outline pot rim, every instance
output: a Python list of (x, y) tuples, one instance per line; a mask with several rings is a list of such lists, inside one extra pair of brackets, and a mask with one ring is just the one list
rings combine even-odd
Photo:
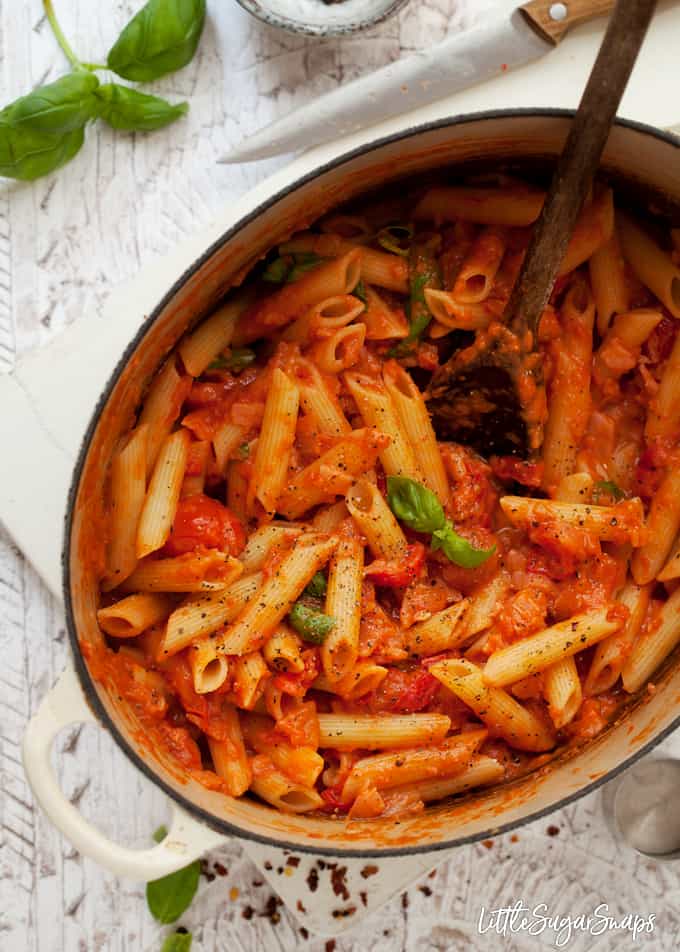
[[(66, 627), (77, 674), (86, 699), (97, 718), (108, 730), (117, 745), (142, 774), (187, 812), (213, 830), (280, 849), (314, 855), (353, 858), (385, 858), (438, 852), (503, 834), (549, 815), (603, 786), (651, 751), (680, 726), (680, 715), (637, 750), (606, 773), (550, 805), (508, 822), (490, 826), (481, 832), (421, 845), (365, 848), (325, 847), (279, 839), (242, 828), (207, 811), (173, 788), (144, 761), (112, 720), (101, 701), (81, 652), (76, 629), (71, 588), (70, 553), (75, 504), (88, 452), (101, 415), (123, 370), (164, 309), (188, 280), (245, 226), (252, 222), (279, 201), (316, 178), (378, 148), (409, 139), (420, 134), (456, 126), (499, 119), (527, 117), (557, 119), (573, 118), (576, 110), (560, 108), (517, 108), (483, 111), (444, 118), (416, 125), (365, 143), (347, 151), (295, 179), (262, 202), (222, 233), (176, 280), (144, 321), (125, 349), (103, 388), (81, 442), (67, 499), (62, 550), (62, 582)], [(680, 150), (680, 137), (647, 124), (617, 117), (614, 125), (650, 136)]]

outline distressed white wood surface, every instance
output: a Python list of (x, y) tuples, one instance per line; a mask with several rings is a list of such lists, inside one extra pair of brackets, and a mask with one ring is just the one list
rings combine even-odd
[[(154, 85), (162, 95), (191, 100), (190, 116), (175, 127), (148, 137), (117, 135), (103, 127), (90, 130), (83, 152), (68, 168), (33, 185), (0, 185), (0, 372), (11, 369), (16, 355), (41, 344), (66, 324), (94, 312), (112, 287), (211, 218), (211, 210), (262, 178), (279, 160), (238, 168), (216, 166), (213, 161), (245, 133), (315, 95), (398, 56), (401, 51), (425, 47), (482, 16), (492, 0), (414, 0), (398, 18), (361, 37), (325, 42), (295, 38), (266, 28), (245, 15), (232, 0), (211, 0), (209, 23), (196, 60), (184, 71)], [(61, 612), (35, 574), (0, 531), (0, 949), (15, 952), (136, 952), (161, 948), (161, 934), (146, 911), (142, 887), (116, 881), (73, 851), (33, 807), (19, 761), (19, 740), (26, 721), (64, 664), (67, 650)], [(552, 935), (500, 937), (476, 934), (480, 910), (524, 900), (530, 907), (543, 900), (550, 914), (582, 914), (607, 901), (612, 916), (656, 914), (658, 926), (653, 936), (637, 942), (662, 951), (680, 945), (680, 867), (641, 859), (609, 837), (595, 795), (492, 845), (463, 848), (431, 879), (409, 891), (408, 904), (399, 899), (336, 943), (339, 952), (505, 949), (524, 950), (552, 947)], [(58, 768), (63, 788), (90, 819), (115, 838), (142, 845), (165, 816), (165, 800), (130, 767), (105, 734), (89, 727), (67, 733), (58, 745)], [(279, 908), (277, 924), (262, 914), (271, 893), (235, 844), (210, 858), (228, 872), (202, 885), (199, 898), (182, 922), (194, 932), (196, 952), (290, 950), (304, 941), (291, 916)], [(40, 0), (0, 0), (0, 99), (3, 103), (62, 72), (65, 65), (43, 18)], [(138, 3), (100, 0), (57, 0), (58, 11), (67, 35), (84, 58), (99, 59)], [(629, 949), (633, 940), (623, 932), (598, 937), (577, 936), (566, 946), (571, 950)], [(309, 950), (323, 950), (326, 942), (309, 940)], [(557, 837), (545, 833), (551, 823), (560, 828)]]

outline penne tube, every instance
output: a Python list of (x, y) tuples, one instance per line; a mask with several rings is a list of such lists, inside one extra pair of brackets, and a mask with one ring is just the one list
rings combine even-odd
[(346, 507), (360, 531), (367, 541), (373, 555), (377, 558), (388, 560), (400, 559), (406, 554), (407, 542), (405, 535), (383, 496), (375, 485), (366, 479), (361, 479), (356, 482), (346, 495)]
[(656, 243), (640, 226), (636, 221), (623, 212), (617, 209), (617, 226), (623, 255), (640, 281), (665, 305), (674, 317), (680, 318), (680, 269), (674, 263), (670, 255), (659, 247)]
[(136, 558), (141, 559), (163, 546), (168, 537), (176, 511), (186, 467), (191, 436), (187, 430), (181, 429), (167, 437), (160, 449), (141, 512), (137, 529), (136, 544)]
[(227, 659), (218, 653), (212, 639), (206, 639), (191, 646), (188, 652), (188, 659), (192, 677), (194, 691), (198, 694), (211, 693), (221, 688), (225, 681), (229, 672), (229, 667)]
[(238, 346), (272, 334), (272, 330), (285, 326), (301, 314), (330, 297), (351, 293), (361, 277), (362, 261), (361, 249), (351, 248), (348, 252), (324, 262), (306, 273), (299, 280), (285, 285), (273, 294), (263, 299), (252, 308), (247, 309), (238, 322), (232, 341)]
[(296, 814), (309, 812), (323, 807), (325, 802), (315, 790), (287, 777), (284, 773), (276, 769), (269, 758), (263, 755), (259, 755), (251, 760), (253, 776), (250, 789), (259, 797), (278, 809), (287, 812)]
[(624, 689), (629, 693), (636, 692), (645, 685), (680, 640), (680, 588), (676, 588), (668, 600), (662, 605), (657, 623), (649, 628), (634, 645), (622, 669), (622, 680)]
[(226, 725), (227, 731), (227, 737), (223, 740), (218, 740), (208, 735), (208, 743), (215, 771), (226, 783), (228, 793), (235, 797), (241, 796), (249, 788), (252, 778), (250, 763), (245, 750), (238, 711), (231, 705), (224, 704), (222, 708), (222, 723)]
[(494, 622), (497, 614), (510, 588), (509, 578), (504, 574), (498, 574), (483, 586), (476, 590), (469, 600), (469, 606), (466, 613), (465, 622), (465, 640), (470, 639), (489, 628)]
[(647, 519), (648, 541), (634, 553), (631, 565), (631, 572), (638, 585), (643, 585), (652, 581), (662, 570), (672, 548), (680, 527), (680, 468), (671, 464), (651, 501)]
[[(232, 680), (232, 691), (238, 707), (251, 711), (263, 693), (265, 683), (271, 675), (259, 650), (255, 650), (236, 658), (230, 659), (229, 669)], [(212, 639), (216, 644), (216, 650), (219, 650), (219, 643), (217, 639)]]
[(311, 746), (292, 746), (283, 735), (275, 730), (276, 724), (270, 717), (249, 713), (242, 715), (242, 727), (245, 740), (249, 747), (268, 758), (278, 770), (308, 788), (313, 787), (324, 767), (323, 757)]
[(404, 648), (411, 657), (428, 657), (456, 647), (461, 644), (469, 638), (469, 634), (466, 622), (470, 607), (470, 599), (464, 599), (445, 609), (434, 614), (428, 619), (412, 626), (403, 633), (403, 642)]
[(661, 607), (656, 624), (650, 626), (635, 643), (623, 667), (621, 678), (625, 690), (630, 694), (637, 691), (647, 683), (661, 663), (667, 658), (680, 639), (680, 588), (676, 588), (668, 600)]
[(409, 293), (408, 263), (400, 256), (366, 247), (353, 240), (330, 234), (321, 235), (306, 233), (297, 236), (279, 246), (280, 254), (312, 252), (322, 256), (345, 255), (358, 249), (361, 253), (361, 279), (367, 284), (375, 285), (403, 294)]
[(207, 469), (212, 456), (212, 449), (210, 441), (201, 440), (190, 443), (186, 469), (179, 497), (183, 499), (189, 496), (204, 492)]
[(395, 753), (384, 753), (362, 758), (353, 767), (343, 786), (341, 800), (346, 803), (354, 800), (364, 787), (372, 786), (379, 790), (430, 779), (446, 777), (463, 771), (487, 736), (488, 732), (482, 728), (450, 737), (435, 747), (403, 749)]
[(624, 627), (597, 644), (584, 686), (584, 693), (589, 696), (596, 695), (610, 690), (617, 682), (633, 645), (637, 639), (648, 610), (652, 586), (639, 586), (632, 582), (628, 582), (616, 601), (626, 606), (630, 613)]
[(611, 188), (605, 188), (594, 198), (584, 205), (577, 219), (563, 260), (557, 275), (564, 275), (576, 269), (610, 241), (614, 226), (614, 215), (613, 194)]
[(662, 318), (660, 310), (643, 308), (623, 313), (616, 317), (600, 346), (593, 362), (593, 375), (600, 384), (607, 379), (616, 380), (636, 366), (642, 345)]
[(284, 330), (281, 335), (282, 340), (304, 344), (308, 343), (319, 337), (324, 338), (354, 321), (365, 309), (364, 303), (358, 298), (352, 295), (337, 295), (319, 302), (301, 317), (297, 319)]
[(497, 651), (490, 656), (483, 670), (483, 679), (486, 684), (499, 687), (511, 684), (537, 672), (544, 671), (552, 665), (592, 646), (623, 626), (626, 617), (621, 613), (612, 611), (610, 606), (592, 610), (562, 621)]
[(365, 340), (398, 340), (407, 337), (409, 333), (409, 325), (403, 310), (390, 306), (384, 298), (371, 286), (365, 286), (366, 308), (358, 318), (366, 327)]
[(583, 693), (574, 658), (570, 656), (559, 661), (547, 668), (544, 673), (544, 695), (547, 702), (550, 715), (556, 729), (560, 729), (572, 721), (581, 705)]
[(555, 745), (555, 736), (546, 724), (501, 688), (486, 685), (481, 669), (467, 660), (459, 659), (449, 659), (430, 665), (429, 672), (462, 701), (495, 733), (520, 750), (540, 752), (552, 749)]
[(257, 594), (263, 583), (263, 578), (260, 572), (240, 579), (223, 590), (208, 592), (189, 597), (170, 615), (161, 649), (162, 657), (171, 656), (194, 642), (215, 632), (226, 623), (234, 620), (250, 600)]
[(97, 616), (99, 627), (108, 634), (118, 638), (132, 638), (164, 620), (169, 616), (174, 606), (173, 599), (163, 594), (139, 593), (124, 598), (109, 606), (99, 609)]
[(589, 260), (589, 272), (590, 282), (596, 306), (597, 328), (601, 337), (605, 336), (613, 315), (628, 312), (630, 296), (625, 275), (625, 265), (618, 235), (614, 228), (610, 238), (593, 253)]
[(383, 380), (423, 475), (425, 483), (438, 497), (443, 506), (447, 503), (449, 492), (449, 484), (436, 436), (423, 395), (408, 372), (395, 361), (390, 359), (383, 367)]
[(200, 376), (212, 362), (231, 342), (238, 319), (252, 299), (252, 292), (242, 291), (221, 304), (215, 312), (198, 325), (178, 346), (178, 351), (186, 371), (194, 377)]
[(336, 397), (331, 393), (329, 387), (316, 366), (310, 361), (305, 358), (301, 358), (295, 362), (294, 373), (300, 396), (300, 403), (306, 415), (312, 419), (319, 432), (338, 436), (350, 433), (351, 428)]
[(348, 701), (352, 701), (376, 690), (388, 674), (388, 669), (370, 660), (358, 660), (355, 665), (344, 675), (339, 680), (333, 681), (324, 673), (318, 676), (313, 683), (313, 689), (335, 694)]
[(342, 522), (348, 518), (349, 513), (344, 500), (338, 502), (320, 509), (316, 512), (312, 520), (312, 526), (316, 531), (324, 533), (330, 533), (337, 529)]
[(228, 463), (226, 476), (227, 490), (227, 506), (244, 523), (248, 522), (247, 501), (249, 479), (252, 463), (233, 460)]
[(384, 715), (318, 714), (320, 733), (319, 747), (337, 749), (365, 749), (402, 748), (422, 744), (432, 744), (440, 742), (449, 730), (451, 718), (441, 714), (418, 713), (405, 715)]
[(487, 756), (477, 755), (471, 759), (468, 765), (460, 772), (452, 776), (418, 781), (391, 788), (390, 793), (396, 798), (408, 797), (425, 802), (440, 800), (476, 788), (499, 782), (505, 777), (505, 770), (499, 762)]
[(277, 509), (287, 519), (297, 519), (314, 506), (335, 501), (336, 496), (345, 494), (356, 478), (370, 470), (387, 443), (387, 438), (376, 429), (364, 428), (355, 430), (343, 437), (331, 448), (293, 477), (279, 498)]
[(473, 331), (486, 329), (493, 320), (497, 320), (502, 314), (504, 307), (504, 302), (495, 299), (478, 303), (465, 303), (456, 298), (451, 291), (426, 288), (424, 293), (427, 306), (437, 323), (437, 327), (443, 328), (435, 333), (435, 328), (430, 332), (431, 337), (443, 336), (451, 330), (460, 330)]
[(594, 481), (592, 476), (588, 473), (579, 473), (571, 474), (562, 478), (555, 489), (554, 497), (557, 501), (569, 503), (586, 504), (590, 503), (593, 495)]
[(361, 617), (361, 606), (364, 554), (363, 544), (355, 538), (342, 538), (331, 556), (324, 613), (335, 619), (335, 624), (323, 642), (320, 653), (324, 672), (332, 681), (338, 681), (350, 672), (357, 662)]
[(358, 323), (340, 328), (327, 337), (314, 342), (307, 352), (308, 356), (312, 359), (323, 373), (331, 375), (337, 375), (355, 365), (360, 357), (365, 338), (366, 329), (364, 324)]
[(462, 304), (477, 304), (483, 302), (491, 293), (495, 279), (506, 249), (507, 239), (505, 230), (497, 226), (489, 226), (481, 230), (474, 240), (459, 270), (452, 292), (454, 298)]
[(513, 525), (526, 526), (556, 521), (584, 529), (593, 533), (602, 541), (620, 542), (629, 539), (633, 546), (640, 546), (645, 536), (642, 503), (638, 497), (612, 506), (597, 506), (589, 504), (563, 503), (558, 501), (511, 496), (505, 496), (498, 500), (504, 513)]
[(302, 656), (302, 643), (297, 634), (282, 623), (272, 634), (262, 649), (262, 655), (268, 667), (276, 672), (300, 673), (305, 669), (304, 660)]
[(454, 187), (439, 187), (429, 188), (412, 213), (416, 220), (425, 219), (437, 222), (462, 220), (479, 224), (518, 227), (530, 225), (537, 219), (542, 207), (545, 196), (545, 192), (526, 188), (503, 188), (458, 186)]
[(594, 301), (585, 282), (577, 281), (568, 291), (563, 304), (561, 316), (564, 329), (564, 346), (559, 350), (548, 398), (548, 417), (543, 441), (544, 487), (550, 488), (575, 471), (577, 451), (587, 429), (591, 406), (591, 373), (593, 330), (595, 311)]
[(223, 590), (229, 587), (243, 573), (240, 561), (217, 549), (205, 549), (169, 558), (150, 558), (142, 560), (121, 587), (123, 591), (156, 592), (202, 592)]
[(280, 547), (289, 548), (294, 540), (302, 531), (301, 526), (269, 523), (255, 530), (250, 536), (245, 547), (239, 557), (243, 567), (244, 574), (248, 575), (261, 569), (273, 550)]
[(218, 469), (224, 475), (226, 475), (227, 469), (227, 465), (231, 457), (244, 442), (248, 431), (243, 427), (227, 420), (221, 424), (213, 436), (212, 441), (213, 448)]
[(299, 404), (299, 392), (297, 387), (288, 375), (276, 367), (272, 374), (270, 387), (268, 393), (249, 486), (249, 502), (255, 498), (261, 503), (266, 513), (273, 517), (276, 510), (277, 502), (285, 483), (296, 430)]
[(172, 431), (173, 426), (178, 419), (183, 404), (191, 389), (192, 379), (189, 375), (180, 375), (175, 359), (172, 355), (152, 381), (142, 407), (138, 422), (138, 426), (147, 425), (147, 478), (151, 474), (160, 450)]
[(375, 428), (389, 437), (389, 443), (381, 449), (380, 458), (387, 475), (402, 475), (423, 482), (413, 449), (404, 432), (392, 400), (382, 381), (358, 373), (348, 372), (344, 377), (347, 386), (354, 398), (366, 426)]
[(648, 442), (658, 438), (669, 438), (676, 439), (678, 430), (680, 426), (680, 386), (678, 382), (680, 378), (680, 333), (675, 339), (672, 351), (664, 365), (658, 390), (650, 401), (645, 429), (645, 435)]
[(250, 601), (230, 627), (216, 638), (225, 654), (242, 655), (256, 650), (262, 646), (293, 605), (313, 576), (328, 560), (338, 541), (309, 533), (298, 537), (291, 551), (281, 563), (276, 573), (268, 578), (259, 590), (257, 598)]
[(147, 440), (148, 424), (143, 424), (133, 430), (124, 446), (116, 452), (111, 463), (109, 500), (110, 526), (110, 536), (107, 551), (107, 574), (102, 583), (103, 591), (114, 589), (131, 574), (137, 564), (136, 543), (137, 529), (146, 493)]

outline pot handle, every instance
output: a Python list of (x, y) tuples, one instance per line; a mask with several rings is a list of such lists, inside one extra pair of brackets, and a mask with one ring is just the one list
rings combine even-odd
[(147, 881), (164, 876), (188, 864), (209, 850), (225, 842), (227, 837), (211, 830), (173, 802), (172, 807), (173, 814), (168, 835), (160, 844), (141, 850), (122, 846), (112, 841), (81, 816), (78, 810), (66, 797), (60, 788), (50, 760), (51, 751), (55, 738), (64, 727), (76, 723), (99, 723), (88, 704), (74, 668), (69, 664), (27, 725), (22, 744), (22, 756), (26, 776), (36, 799), (53, 824), (81, 853), (93, 859), (112, 873), (139, 881)]

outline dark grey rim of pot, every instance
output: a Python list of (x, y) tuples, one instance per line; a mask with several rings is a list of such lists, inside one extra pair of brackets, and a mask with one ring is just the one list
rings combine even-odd
[(379, 24), (390, 18), (402, 9), (409, 0), (396, 0), (380, 12), (362, 19), (329, 25), (305, 23), (304, 21), (276, 14), (264, 6), (260, 0), (237, 0), (240, 6), (255, 18), (268, 25), (280, 28), (290, 33), (320, 37), (343, 36), (363, 31)]
[[(280, 200), (318, 177), (380, 147), (406, 140), (431, 131), (483, 121), (520, 117), (563, 119), (574, 117), (574, 110), (525, 108), (481, 112), (422, 124), (363, 145), (338, 157), (298, 179), (268, 199), (230, 228), (201, 255), (174, 284), (145, 321), (124, 352), (101, 394), (80, 447), (67, 502), (62, 560), (62, 576), (66, 623), (77, 672), (87, 700), (98, 719), (110, 732), (119, 747), (147, 778), (193, 816), (214, 830), (279, 848), (310, 854), (352, 857), (387, 857), (439, 851), (479, 841), (510, 831), (555, 812), (605, 784), (652, 750), (680, 725), (680, 716), (637, 751), (606, 774), (552, 805), (505, 824), (492, 825), (482, 832), (439, 842), (412, 846), (363, 849), (321, 847), (280, 840), (240, 828), (209, 813), (173, 789), (146, 764), (114, 724), (100, 700), (80, 650), (75, 624), (71, 591), (70, 558), (70, 542), (76, 496), (90, 444), (101, 414), (122, 371), (165, 307), (186, 282), (227, 242), (246, 226)], [(615, 125), (649, 135), (680, 150), (680, 138), (650, 126), (629, 120), (617, 120)]]

